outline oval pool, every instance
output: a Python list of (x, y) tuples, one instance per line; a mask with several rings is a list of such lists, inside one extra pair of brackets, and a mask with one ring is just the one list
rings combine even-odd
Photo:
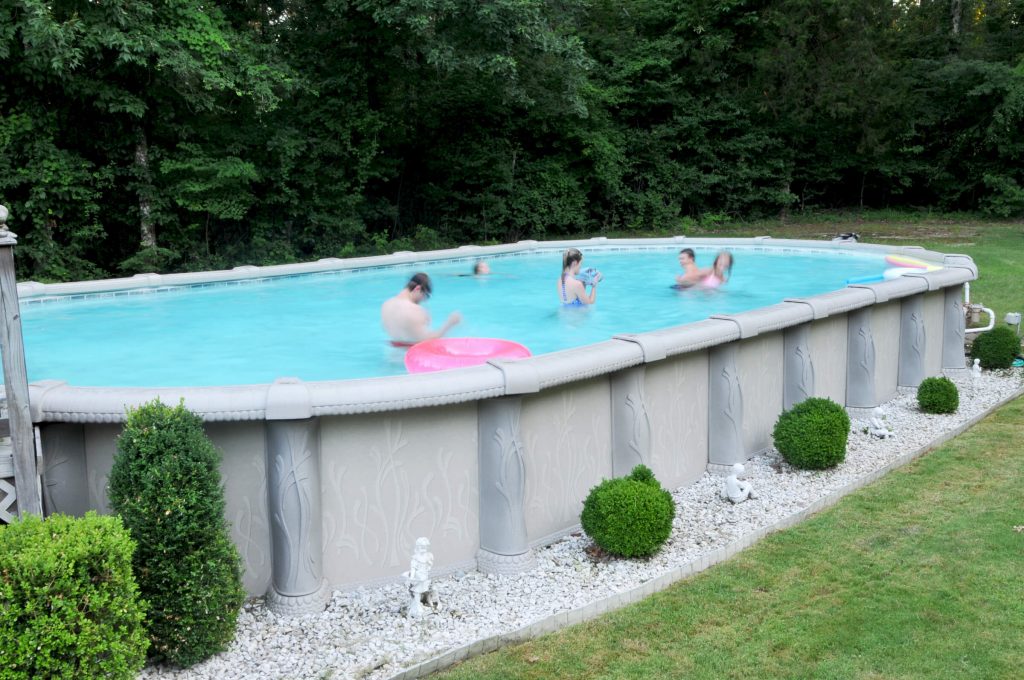
[[(70, 296), (21, 302), (29, 380), (60, 379), (79, 386), (198, 386), (268, 383), (283, 375), (314, 381), (404, 374), (403, 353), (388, 346), (379, 322), (379, 303), (399, 290), (414, 271), (424, 270), (433, 278), (434, 294), (427, 307), (437, 325), (452, 311), (459, 310), (465, 319), (449, 335), (506, 338), (526, 345), (535, 355), (598, 342), (620, 333), (638, 333), (770, 305), (789, 297), (806, 297), (843, 287), (848, 278), (880, 274), (886, 266), (882, 254), (828, 250), (785, 249), (769, 253), (764, 248), (736, 247), (733, 278), (721, 289), (676, 291), (669, 286), (680, 271), (677, 258), (680, 245), (639, 248), (604, 248), (583, 243), (584, 267), (597, 267), (604, 275), (596, 307), (585, 309), (560, 309), (555, 292), (562, 250), (549, 249), (490, 257), (491, 276), (469, 276), (473, 258), (394, 266), (346, 270), (246, 281), (249, 285), (210, 284), (165, 288), (147, 294)], [(696, 247), (698, 266), (709, 267), (716, 249)]]

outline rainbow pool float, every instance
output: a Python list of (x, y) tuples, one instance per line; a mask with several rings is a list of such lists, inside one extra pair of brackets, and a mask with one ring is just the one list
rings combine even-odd
[(858, 284), (871, 283), (894, 279), (907, 274), (916, 274), (941, 270), (943, 267), (915, 258), (897, 254), (890, 254), (885, 257), (886, 264), (892, 265), (881, 274), (858, 277), (847, 279), (846, 284)]

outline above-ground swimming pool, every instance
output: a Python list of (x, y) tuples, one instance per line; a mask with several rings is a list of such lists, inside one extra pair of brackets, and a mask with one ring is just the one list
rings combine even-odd
[[(665, 487), (676, 488), (770, 448), (771, 430), (781, 411), (810, 396), (829, 398), (851, 409), (871, 409), (929, 376), (964, 368), (963, 284), (979, 275), (971, 258), (914, 248), (769, 239), (675, 239), (510, 244), (370, 258), (71, 284), (19, 283), (25, 328), (31, 414), (38, 431), (45, 512), (107, 511), (106, 482), (127, 408), (155, 399), (184, 404), (203, 418), (207, 433), (221, 451), (227, 519), (242, 558), (246, 588), (280, 612), (298, 614), (320, 610), (331, 590), (399, 578), (417, 537), (430, 537), (437, 573), (473, 568), (505, 574), (531, 569), (534, 549), (578, 528), (582, 500), (600, 479), (627, 474), (638, 462), (649, 466)], [(378, 317), (379, 304), (418, 270), (427, 270), (436, 282), (430, 309), (436, 324), (456, 308), (467, 318), (454, 334), (502, 337), (528, 345), (534, 357), (410, 376), (386, 346)], [(595, 309), (560, 310), (555, 293), (562, 248), (583, 249), (586, 265), (605, 273)], [(736, 253), (734, 278), (720, 291), (672, 291), (679, 248), (693, 246), (703, 267), (720, 248)], [(889, 252), (920, 259), (942, 268), (890, 279), (845, 286), (846, 280), (879, 275)], [(494, 274), (485, 280), (464, 276), (481, 256), (490, 260)], [(44, 296), (84, 296), (73, 300), (41, 301)], [(314, 275), (262, 281), (276, 275)]]
[[(283, 375), (310, 381), (384, 376), (405, 373), (402, 351), (390, 348), (379, 321), (379, 303), (396, 293), (419, 268), (432, 275), (434, 294), (427, 306), (437, 326), (455, 309), (464, 319), (448, 336), (502, 338), (526, 345), (535, 355), (591, 344), (624, 333), (640, 333), (705, 319), (714, 314), (734, 314), (780, 302), (784, 297), (806, 297), (843, 287), (845, 280), (881, 273), (886, 266), (882, 254), (808, 249), (774, 250), (741, 245), (733, 248), (738, 263), (727, 286), (713, 290), (670, 288), (680, 269), (677, 260), (678, 247), (585, 248), (585, 267), (596, 267), (605, 275), (593, 308), (561, 309), (554, 290), (561, 264), (561, 250), (544, 250), (491, 258), (492, 275), (467, 276), (474, 259), (339, 271), (251, 281), (243, 286), (224, 283), (150, 289), (146, 296), (108, 293), (44, 298), (22, 305), (27, 364), (30, 380), (61, 379), (80, 386), (188, 386), (268, 383)], [(697, 266), (710, 267), (716, 250), (697, 246)]]

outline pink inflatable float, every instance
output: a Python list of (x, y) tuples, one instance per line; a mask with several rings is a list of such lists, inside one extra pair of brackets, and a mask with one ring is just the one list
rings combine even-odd
[(491, 338), (437, 338), (418, 343), (408, 350), (405, 357), (405, 365), (410, 373), (428, 372), (483, 364), (492, 359), (517, 359), (531, 356), (529, 349), (518, 343), (506, 340)]

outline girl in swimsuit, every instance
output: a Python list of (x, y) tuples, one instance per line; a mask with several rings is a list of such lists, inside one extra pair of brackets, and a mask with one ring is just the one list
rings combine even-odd
[(587, 293), (585, 284), (575, 278), (580, 271), (583, 255), (578, 249), (570, 248), (563, 253), (563, 264), (562, 273), (558, 283), (559, 299), (563, 306), (575, 307), (594, 304), (596, 300), (596, 287), (601, 278), (599, 275), (590, 285), (590, 293)]
[(716, 256), (712, 268), (708, 274), (700, 281), (700, 285), (705, 288), (716, 288), (727, 282), (730, 275), (733, 264), (733, 257), (729, 251), (720, 251)]

